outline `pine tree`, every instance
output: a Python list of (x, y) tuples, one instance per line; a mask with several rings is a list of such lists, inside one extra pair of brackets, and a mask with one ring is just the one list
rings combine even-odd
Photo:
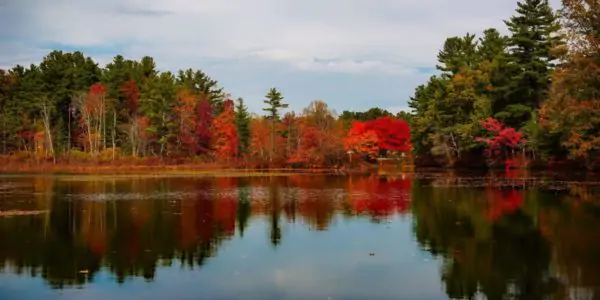
[(235, 122), (237, 127), (239, 143), (238, 146), (238, 152), (241, 157), (248, 153), (248, 149), (250, 144), (250, 124), (251, 118), (246, 106), (245, 106), (243, 98), (239, 97), (236, 102), (235, 113)]
[(271, 125), (271, 129), (270, 152), (269, 159), (272, 163), (275, 146), (275, 124), (279, 119), (279, 109), (286, 108), (290, 105), (283, 103), (283, 95), (275, 88), (271, 88), (267, 94), (266, 93), (266, 98), (263, 102), (269, 106), (269, 107), (262, 109), (270, 114), (266, 116), (270, 121)]
[(195, 70), (191, 69), (179, 70), (177, 78), (177, 83), (193, 93), (199, 95), (203, 95), (207, 97), (209, 102), (213, 108), (213, 114), (217, 115), (221, 113), (223, 109), (223, 104), (225, 100), (226, 96), (223, 88), (219, 86), (217, 81), (213, 79), (201, 70)]
[(479, 68), (488, 71), (490, 78), (490, 88), (486, 93), (490, 99), (492, 112), (502, 111), (506, 104), (505, 98), (511, 82), (513, 78), (508, 76), (510, 67), (509, 65), (510, 59), (508, 51), (508, 37), (502, 35), (495, 29), (491, 28), (485, 30), (483, 36), (479, 39), (478, 56), (481, 60)]
[(262, 109), (268, 113), (267, 118), (274, 120), (279, 120), (279, 110), (283, 108), (287, 108), (288, 104), (283, 103), (283, 97), (281, 93), (275, 88), (271, 88), (266, 95), (266, 100), (262, 101), (270, 107)]
[(530, 119), (535, 109), (539, 108), (542, 101), (546, 98), (550, 84), (550, 77), (556, 58), (552, 51), (562, 43), (562, 37), (558, 33), (560, 27), (557, 21), (557, 16), (550, 6), (547, 0), (525, 0), (518, 3), (515, 15), (505, 22), (512, 34), (508, 41), (510, 52), (511, 67), (510, 75), (512, 79), (506, 92), (504, 105), (496, 106), (495, 115), (504, 121), (508, 126), (521, 128)]
[(435, 67), (440, 71), (444, 72), (444, 76), (451, 76), (459, 73), (462, 68), (469, 67), (473, 67), (477, 62), (477, 53), (475, 35), (467, 33), (464, 37), (451, 37), (446, 40), (443, 46), (443, 49), (439, 51), (437, 56), (439, 64)]

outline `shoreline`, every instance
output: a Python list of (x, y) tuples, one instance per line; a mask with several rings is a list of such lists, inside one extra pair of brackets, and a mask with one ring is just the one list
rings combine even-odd
[(361, 174), (368, 173), (368, 170), (340, 168), (320, 168), (316, 169), (298, 168), (256, 168), (232, 167), (217, 165), (193, 164), (164, 164), (149, 166), (151, 165), (107, 165), (51, 164), (43, 163), (41, 164), (12, 164), (0, 166), (0, 176), (21, 175), (136, 175), (156, 177), (181, 176), (219, 177), (224, 176), (249, 177), (254, 176), (281, 176), (304, 175), (338, 175)]

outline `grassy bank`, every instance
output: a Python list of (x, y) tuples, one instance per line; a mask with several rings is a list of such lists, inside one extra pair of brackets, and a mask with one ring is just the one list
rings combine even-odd
[(221, 164), (194, 163), (176, 164), (170, 164), (163, 162), (155, 164), (111, 163), (113, 164), (101, 163), (89, 163), (85, 164), (79, 163), (57, 163), (43, 162), (37, 163), (33, 162), (19, 163), (10, 162), (0, 164), (0, 174), (53, 174), (76, 175), (132, 175), (157, 177), (166, 176), (187, 176), (210, 177), (226, 177), (279, 176), (286, 176), (302, 174), (347, 174), (351, 173), (362, 172), (361, 170), (356, 170), (325, 168), (316, 169), (276, 168), (242, 167), (244, 166), (229, 166)]
[[(283, 176), (299, 174), (352, 174), (370, 172), (391, 168), (397, 169), (398, 165), (388, 162), (383, 164), (369, 163), (362, 161), (354, 161), (351, 167), (346, 163), (330, 167), (296, 164), (292, 167), (284, 162), (270, 164), (265, 162), (245, 161), (216, 162), (207, 157), (181, 158), (155, 157), (131, 157), (106, 155), (102, 154), (94, 157), (80, 153), (75, 152), (71, 154), (54, 158), (50, 157), (43, 158), (27, 156), (23, 154), (8, 156), (0, 156), (0, 173), (34, 174), (90, 174), (97, 175), (116, 174), (131, 175), (194, 176)], [(402, 166), (412, 169), (412, 163)]]

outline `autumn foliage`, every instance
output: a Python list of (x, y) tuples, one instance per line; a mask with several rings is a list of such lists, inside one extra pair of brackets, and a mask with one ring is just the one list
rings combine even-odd
[(356, 121), (353, 125), (344, 141), (344, 147), (349, 151), (355, 152), (365, 156), (371, 159), (373, 159), (377, 157), (379, 150), (379, 139), (376, 132), (373, 130), (368, 130), (365, 123)]
[(238, 136), (237, 129), (235, 125), (234, 104), (232, 100), (226, 100), (224, 103), (224, 107), (223, 112), (213, 119), (212, 124), (212, 145), (216, 158), (222, 161), (229, 162), (237, 157), (238, 143)]
[(475, 140), (482, 142), (485, 146), (484, 152), (488, 159), (493, 160), (504, 157), (506, 166), (512, 163), (515, 153), (515, 149), (523, 145), (526, 141), (522, 134), (513, 128), (506, 127), (504, 124), (493, 118), (489, 118), (482, 121), (481, 125), (486, 135)]
[(346, 149), (366, 156), (372, 159), (378, 156), (381, 151), (406, 152), (410, 151), (411, 147), (410, 140), (410, 130), (408, 124), (403, 120), (387, 116), (383, 116), (371, 121), (363, 122), (358, 121), (354, 122), (347, 136), (344, 140), (344, 145)]

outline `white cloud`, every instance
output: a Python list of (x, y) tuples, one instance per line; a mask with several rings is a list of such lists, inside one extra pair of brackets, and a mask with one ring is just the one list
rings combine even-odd
[(125, 45), (124, 54), (130, 56), (152, 55), (167, 68), (183, 60), (194, 61), (210, 59), (250, 59), (283, 62), (300, 70), (347, 72), (382, 72), (394, 74), (412, 74), (416, 68), (433, 66), (437, 52), (446, 37), (503, 25), (501, 21), (511, 15), (515, 7), (515, 1), (497, 0), (430, 0), (426, 1), (370, 0), (252, 0), (201, 0), (110, 0), (102, 1), (80, 0), (20, 0), (5, 4), (3, 17), (10, 14), (18, 23), (18, 34), (29, 41), (58, 43), (76, 46), (104, 46), (116, 43)]
[[(278, 0), (55, 0), (0, 0), (0, 69), (19, 64), (38, 63), (53, 47), (68, 51), (81, 50), (103, 65), (118, 53), (134, 60), (146, 55), (154, 57), (160, 70), (173, 70), (192, 67), (204, 70), (235, 96), (243, 96), (251, 110), (262, 114), (263, 96), (273, 86), (280, 88), (291, 108), (296, 110), (306, 107), (311, 100), (322, 99), (339, 112), (343, 110), (365, 110), (373, 106), (386, 107), (392, 111), (406, 110), (406, 102), (418, 84), (424, 83), (429, 75), (425, 69), (435, 66), (437, 53), (446, 37), (481, 32), (484, 28), (495, 27), (505, 31), (502, 21), (512, 15), (516, 6), (516, 0)], [(550, 0), (556, 7), (560, 0)]]

